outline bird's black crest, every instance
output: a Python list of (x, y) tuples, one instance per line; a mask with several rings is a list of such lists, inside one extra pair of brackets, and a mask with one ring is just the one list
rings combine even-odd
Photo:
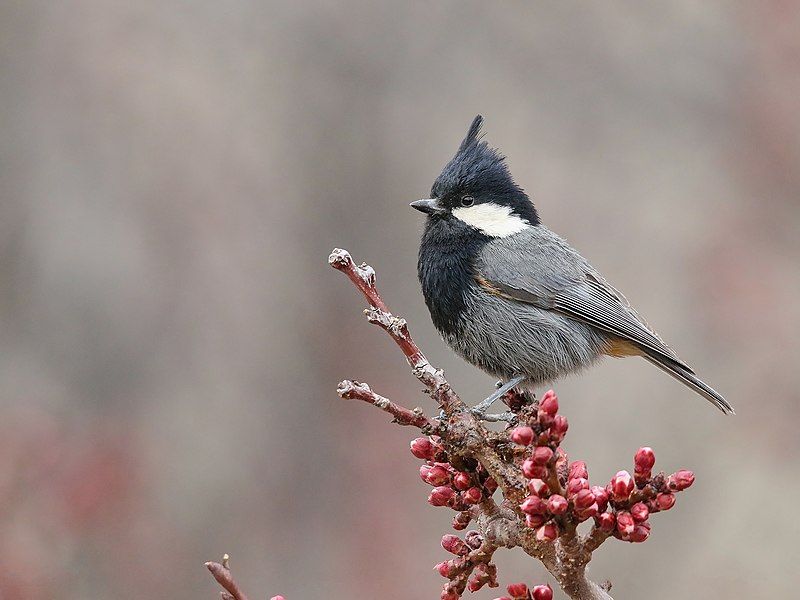
[(466, 136), (460, 146), (458, 152), (461, 153), (469, 146), (478, 142), (481, 129), (484, 120), (481, 115), (477, 115), (474, 119), (470, 127)]
[(431, 192), (432, 197), (441, 199), (447, 204), (449, 200), (467, 194), (474, 196), (477, 201), (493, 201), (511, 206), (515, 212), (534, 225), (540, 223), (536, 211), (526, 194), (515, 182), (508, 169), (504, 155), (484, 141), (481, 130), (484, 118), (479, 114), (472, 122), (455, 155), (445, 167), (434, 183)]

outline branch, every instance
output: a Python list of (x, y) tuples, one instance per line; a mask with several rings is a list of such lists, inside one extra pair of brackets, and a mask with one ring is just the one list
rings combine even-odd
[[(491, 560), (496, 549), (517, 547), (542, 562), (569, 597), (575, 600), (611, 600), (609, 584), (601, 586), (586, 578), (586, 568), (595, 550), (609, 537), (636, 543), (646, 541), (650, 532), (649, 515), (673, 507), (676, 493), (690, 486), (694, 478), (690, 471), (679, 471), (668, 477), (651, 472), (655, 459), (651, 449), (642, 447), (636, 454), (634, 476), (625, 471), (618, 472), (606, 486), (590, 486), (586, 466), (582, 461), (570, 462), (560, 446), (568, 429), (567, 419), (558, 413), (558, 399), (551, 389), (536, 404), (510, 394), (507, 400), (517, 426), (498, 433), (487, 430), (452, 389), (441, 371), (433, 367), (413, 340), (404, 319), (393, 316), (377, 290), (375, 271), (365, 263), (357, 267), (347, 250), (335, 249), (329, 257), (329, 265), (346, 274), (370, 305), (365, 312), (368, 321), (383, 328), (401, 349), (413, 372), (445, 414), (436, 426), (419, 409), (409, 410), (373, 392), (366, 384), (344, 380), (337, 389), (341, 397), (359, 399), (390, 413), (398, 424), (417, 426), (430, 436), (413, 439), (410, 451), (424, 462), (419, 475), (433, 488), (427, 500), (431, 505), (448, 507), (457, 512), (452, 528), (461, 532), (473, 521), (479, 529), (467, 532), (463, 540), (452, 534), (442, 537), (443, 548), (458, 556), (435, 567), (447, 580), (441, 595), (442, 600), (457, 600), (467, 588), (473, 591), (485, 585), (496, 586), (496, 569)], [(517, 599), (551, 600), (553, 589), (543, 584), (530, 589), (524, 584), (508, 585), (509, 596)], [(577, 524), (593, 518), (593, 529), (584, 536), (577, 535)], [(491, 497), (498, 488), (504, 496), (500, 506)]]
[[(222, 558), (222, 564), (210, 561), (205, 563), (205, 565), (223, 589), (220, 593), (222, 600), (247, 600), (246, 595), (242, 592), (233, 578), (229, 566), (229, 556), (225, 553)], [(280, 595), (271, 597), (271, 600), (285, 600), (283, 596)]]
[(377, 325), (384, 329), (401, 349), (417, 378), (421, 381), (433, 398), (448, 416), (465, 411), (466, 406), (450, 388), (441, 371), (434, 369), (411, 337), (405, 320), (392, 315), (379, 294), (375, 285), (376, 277), (374, 269), (366, 264), (356, 266), (351, 256), (346, 250), (334, 249), (329, 258), (329, 264), (334, 268), (344, 273), (364, 296), (370, 306), (365, 312), (369, 322)]
[(406, 426), (414, 426), (426, 431), (433, 432), (434, 424), (425, 416), (419, 407), (411, 410), (401, 406), (373, 392), (369, 386), (355, 381), (343, 380), (337, 388), (337, 394), (344, 399), (358, 399), (373, 405), (390, 414), (394, 417), (394, 422)]
[(329, 264), (334, 268), (344, 273), (362, 293), (371, 307), (365, 311), (369, 321), (382, 327), (395, 341), (403, 352), (413, 369), (423, 369), (430, 366), (423, 354), (410, 337), (405, 320), (393, 317), (375, 288), (376, 276), (374, 269), (365, 263), (356, 266), (351, 256), (346, 250), (334, 249), (329, 258)]
[(248, 600), (245, 594), (241, 591), (233, 578), (229, 568), (229, 556), (224, 554), (222, 560), (222, 564), (210, 561), (204, 564), (212, 574), (216, 580), (225, 591), (220, 592), (223, 600)]

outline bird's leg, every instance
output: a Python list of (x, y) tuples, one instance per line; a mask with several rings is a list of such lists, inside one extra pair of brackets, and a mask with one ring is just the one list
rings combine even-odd
[[(526, 379), (523, 375), (510, 380), (500, 387), (492, 394), (470, 410), (476, 416), (485, 420), (487, 416), (486, 411), (492, 406), (494, 402), (520, 383)], [(498, 420), (508, 420), (506, 419), (495, 419)], [(493, 418), (498, 415), (492, 415)], [(503, 413), (504, 417), (507, 413)]]

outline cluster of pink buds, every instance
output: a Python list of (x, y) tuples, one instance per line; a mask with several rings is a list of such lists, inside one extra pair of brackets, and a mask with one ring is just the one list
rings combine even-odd
[(523, 583), (516, 583), (507, 586), (507, 591), (508, 595), (494, 600), (552, 600), (553, 596), (553, 589), (548, 585), (538, 585), (532, 588)]
[[(602, 539), (612, 536), (628, 542), (644, 542), (650, 535), (650, 514), (670, 509), (675, 504), (675, 494), (693, 484), (694, 476), (690, 471), (679, 471), (668, 476), (663, 473), (653, 474), (655, 455), (650, 447), (642, 447), (635, 453), (633, 475), (626, 471), (618, 471), (606, 485), (591, 485), (586, 464), (582, 461), (570, 462), (561, 446), (568, 429), (567, 419), (558, 413), (559, 405), (557, 395), (551, 390), (545, 393), (538, 404), (522, 404), (517, 413), (518, 424), (507, 433), (507, 441), (500, 442), (502, 455), (519, 468), (525, 480), (527, 494), (518, 505), (519, 513), (528, 527), (535, 529), (535, 538), (541, 542), (554, 542), (566, 531), (573, 531), (578, 524), (593, 519), (595, 532)], [(493, 495), (498, 485), (478, 461), (458, 454), (449, 454), (441, 437), (432, 436), (415, 438), (410, 445), (411, 452), (425, 463), (420, 468), (420, 478), (433, 488), (428, 498), (430, 505), (448, 507), (458, 513), (453, 520), (453, 529), (460, 531), (468, 527), (479, 505)], [(448, 580), (441, 594), (441, 600), (458, 600), (466, 590), (475, 592), (485, 586), (497, 587), (496, 568), (491, 559), (493, 548), (489, 548), (478, 531), (468, 531), (463, 539), (450, 533), (442, 538), (442, 547), (456, 557), (437, 564), (434, 569)], [(507, 587), (508, 595), (498, 600), (552, 600), (553, 592), (548, 585), (540, 585), (530, 588), (524, 584), (514, 584)]]
[(687, 488), (693, 483), (694, 477), (690, 471), (679, 471), (667, 477), (662, 473), (653, 476), (652, 469), (655, 463), (655, 455), (650, 447), (639, 448), (634, 459), (634, 477), (626, 471), (619, 471), (606, 486), (591, 486), (585, 461), (570, 462), (560, 446), (568, 427), (566, 418), (558, 414), (558, 398), (551, 389), (543, 396), (535, 413), (531, 411), (526, 423), (511, 430), (509, 438), (517, 446), (523, 446), (520, 469), (526, 478), (529, 494), (519, 506), (529, 527), (536, 529), (536, 538), (541, 541), (556, 540), (565, 527), (593, 518), (597, 528), (608, 534), (629, 542), (644, 542), (650, 534), (649, 515), (673, 507), (675, 500), (674, 493)]
[(497, 483), (491, 478), (477, 461), (460, 461), (457, 469), (451, 462), (438, 436), (415, 438), (410, 445), (412, 454), (426, 462), (420, 467), (420, 478), (433, 488), (428, 498), (428, 503), (434, 506), (446, 506), (460, 513), (453, 520), (453, 529), (464, 530), (469, 524), (471, 519), (469, 508), (492, 496), (497, 488)]
[(496, 566), (491, 561), (492, 551), (484, 548), (484, 539), (478, 531), (468, 531), (463, 540), (456, 535), (450, 534), (443, 536), (441, 543), (443, 548), (457, 557), (437, 564), (434, 568), (440, 575), (449, 580), (444, 586), (441, 595), (441, 600), (458, 600), (467, 588), (471, 592), (476, 592), (485, 586), (492, 587), (498, 587)]

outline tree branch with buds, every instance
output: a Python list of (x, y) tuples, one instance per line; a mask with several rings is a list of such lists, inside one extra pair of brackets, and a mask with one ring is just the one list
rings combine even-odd
[[(595, 551), (609, 538), (641, 544), (650, 536), (650, 515), (673, 508), (676, 493), (688, 488), (695, 478), (690, 471), (652, 474), (656, 456), (650, 448), (644, 446), (635, 453), (633, 474), (619, 470), (605, 486), (590, 484), (584, 461), (570, 461), (561, 446), (568, 429), (568, 419), (559, 413), (558, 396), (550, 389), (539, 401), (511, 391), (503, 399), (513, 415), (505, 432), (489, 431), (449, 385), (442, 371), (433, 367), (411, 337), (405, 320), (392, 315), (376, 288), (375, 271), (367, 264), (356, 265), (347, 250), (335, 249), (329, 257), (330, 266), (346, 275), (367, 300), (366, 319), (382, 328), (396, 342), (416, 376), (443, 414), (438, 420), (428, 419), (420, 408), (407, 409), (372, 391), (368, 385), (348, 380), (339, 383), (338, 392), (341, 397), (361, 400), (388, 412), (399, 425), (418, 427), (424, 435), (411, 441), (411, 452), (423, 462), (419, 477), (432, 488), (428, 500), (431, 505), (449, 508), (457, 513), (451, 525), (457, 532), (475, 526), (462, 537), (449, 533), (442, 538), (442, 547), (455, 557), (440, 563), (434, 568), (447, 580), (441, 592), (441, 600), (459, 600), (466, 590), (474, 592), (485, 586), (498, 587), (497, 570), (491, 558), (500, 548), (518, 548), (541, 562), (568, 596), (575, 600), (610, 600), (610, 584), (601, 586), (587, 578), (586, 569)], [(502, 600), (551, 600), (554, 594), (549, 585), (510, 584)], [(498, 489), (503, 497), (499, 504), (492, 498)], [(577, 530), (585, 522), (587, 531)]]

